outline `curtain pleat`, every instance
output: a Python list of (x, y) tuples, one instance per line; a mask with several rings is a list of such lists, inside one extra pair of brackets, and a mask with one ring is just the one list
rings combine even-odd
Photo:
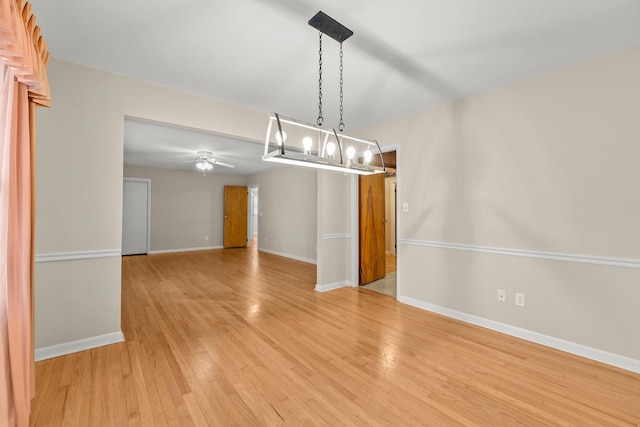
[(7, 345), (3, 359), (9, 362), (8, 374), (5, 378), (6, 395), (11, 397), (13, 407), (10, 411), (15, 417), (16, 425), (28, 425), (31, 396), (31, 205), (31, 182), (29, 132), (29, 103), (26, 85), (13, 80), (7, 90), (10, 99), (5, 116), (8, 120), (5, 130), (5, 138), (9, 133), (9, 144), (5, 144), (0, 155), (1, 204), (0, 219), (0, 237), (5, 255), (0, 262), (0, 279), (4, 286), (6, 324), (1, 326), (3, 338)]
[(50, 99), (46, 68), (49, 57), (46, 45), (35, 22), (30, 3), (23, 0), (0, 0), (0, 212), (0, 426), (28, 426), (31, 407), (31, 399), (34, 395), (33, 300), (33, 265), (34, 193), (33, 170), (35, 115), (34, 105), (50, 105)]

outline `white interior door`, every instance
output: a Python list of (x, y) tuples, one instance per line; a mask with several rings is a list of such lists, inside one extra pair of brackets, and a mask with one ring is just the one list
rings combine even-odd
[(122, 255), (145, 254), (148, 252), (148, 232), (149, 192), (149, 181), (133, 180), (129, 180), (125, 179), (123, 190), (123, 222)]

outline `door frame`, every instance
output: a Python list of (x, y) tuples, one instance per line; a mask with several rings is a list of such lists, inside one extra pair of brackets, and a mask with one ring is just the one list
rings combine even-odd
[[(146, 254), (150, 254), (150, 247), (151, 225), (151, 179), (143, 178), (123, 177), (123, 187), (125, 182), (142, 182), (147, 184), (147, 229), (146, 250)], [(122, 222), (124, 222), (124, 199), (123, 197)], [(122, 251), (122, 236), (121, 238), (121, 253)], [(124, 188), (123, 193), (124, 195)]]
[[(258, 199), (258, 211), (259, 209), (259, 184), (248, 184), (247, 187), (249, 191), (248, 204), (248, 220), (247, 218), (248, 239), (247, 246), (249, 247), (256, 231), (253, 226), (253, 218), (259, 214), (254, 211), (254, 199)], [(256, 195), (253, 190), (256, 189), (258, 194)]]
[[(359, 242), (360, 238), (359, 233), (359, 208), (358, 204), (359, 196), (358, 174), (353, 174), (351, 178), (351, 237), (351, 287), (359, 287)], [(380, 147), (383, 153), (392, 151), (396, 151), (396, 164), (398, 165), (400, 147), (399, 144), (392, 144)], [(401, 294), (401, 274), (400, 269), (397, 269), (396, 276), (396, 300)], [(400, 184), (401, 180), (401, 167), (397, 166), (396, 176), (397, 188), (402, 188)], [(397, 204), (396, 205), (396, 228), (401, 231), (401, 217), (399, 214)], [(401, 252), (399, 246), (396, 249), (396, 257), (397, 265), (400, 265)], [(397, 201), (400, 193), (396, 193), (396, 199)], [(398, 233), (396, 233), (396, 240), (399, 241)]]

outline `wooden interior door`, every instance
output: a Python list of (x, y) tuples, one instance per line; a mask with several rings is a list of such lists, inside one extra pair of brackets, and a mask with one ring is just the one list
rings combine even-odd
[(384, 277), (385, 273), (385, 188), (384, 173), (359, 176), (359, 239), (360, 253), (359, 257), (360, 277), (359, 284), (364, 285)]
[(247, 220), (248, 198), (248, 188), (245, 186), (224, 186), (224, 217), (223, 244), (224, 248), (246, 247), (248, 242), (247, 237)]

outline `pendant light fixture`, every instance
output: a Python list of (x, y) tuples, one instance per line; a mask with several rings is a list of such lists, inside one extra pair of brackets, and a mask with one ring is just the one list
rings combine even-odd
[[(267, 130), (263, 160), (268, 161), (365, 175), (385, 172), (384, 161), (377, 141), (353, 137), (343, 133), (345, 126), (343, 118), (343, 54), (342, 43), (352, 35), (352, 31), (320, 11), (308, 23), (319, 31), (319, 76), (318, 117), (315, 125), (274, 113), (271, 114)], [(340, 101), (339, 110), (340, 120), (337, 132), (334, 128), (326, 129), (322, 127), (324, 120), (322, 108), (322, 39), (323, 33), (340, 43)]]

